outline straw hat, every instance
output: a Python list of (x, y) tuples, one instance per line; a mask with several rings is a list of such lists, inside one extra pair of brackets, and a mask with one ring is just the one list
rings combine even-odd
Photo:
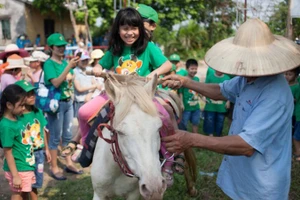
[(12, 55), (7, 58), (7, 62), (3, 64), (4, 66), (5, 67), (1, 66), (0, 68), (5, 68), (5, 70), (8, 70), (18, 68), (28, 68), (25, 64), (24, 66), (24, 62), (23, 58), (16, 54), (14, 54)]
[(28, 57), (29, 55), (29, 53), (25, 50), (19, 49), (19, 47), (15, 44), (10, 44), (6, 46), (4, 52), (0, 53), (0, 59), (2, 60), (7, 57), (8, 54), (14, 53), (18, 54), (22, 57)]
[(235, 37), (228, 38), (221, 41), (214, 45), (205, 55), (205, 61), (209, 66), (218, 71), (228, 74), (243, 76), (262, 76), (278, 74), (290, 70), (299, 66), (300, 64), (300, 47), (292, 41), (281, 36), (273, 35), (267, 25), (259, 19), (250, 19), (241, 25), (236, 34)]
[(94, 61), (94, 59), (99, 59), (103, 57), (104, 55), (103, 51), (99, 49), (96, 49), (92, 51), (91, 54), (91, 59), (89, 63), (90, 64), (92, 64)]

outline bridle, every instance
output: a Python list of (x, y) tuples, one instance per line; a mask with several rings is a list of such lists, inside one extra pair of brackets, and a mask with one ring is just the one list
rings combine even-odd
[[(118, 134), (122, 134), (122, 132), (115, 129), (113, 126), (114, 108), (113, 103), (110, 102), (110, 110), (108, 114), (108, 118), (110, 119), (111, 125), (110, 125), (106, 123), (102, 123), (98, 125), (97, 129), (99, 137), (101, 138), (108, 143), (111, 144), (111, 149), (110, 149), (115, 161), (118, 165), (123, 173), (125, 175), (132, 178), (135, 177), (139, 179), (139, 177), (132, 172), (123, 156), (119, 146), (118, 139)], [(110, 132), (110, 135), (111, 139), (108, 139), (104, 137), (102, 132), (103, 128), (107, 128)], [(165, 163), (174, 157), (173, 153), (169, 158), (165, 158), (162, 162), (161, 164), (161, 168), (163, 167)], [(162, 128), (167, 128), (163, 126)], [(175, 161), (170, 161), (173, 162)]]

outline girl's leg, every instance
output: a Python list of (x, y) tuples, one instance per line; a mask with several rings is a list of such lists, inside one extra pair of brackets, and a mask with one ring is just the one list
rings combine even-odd
[[(57, 164), (57, 154), (58, 150), (57, 149), (60, 142), (61, 135), (63, 122), (61, 119), (60, 113), (55, 113), (57, 114), (47, 114), (47, 118), (48, 124), (47, 126), (50, 134), (49, 139), (49, 148), (51, 156), (50, 168), (51, 172), (50, 172), (53, 177), (54, 175), (54, 178), (62, 178), (62, 180), (63, 180), (67, 179), (62, 175), (62, 170), (60, 170)], [(61, 102), (60, 105), (61, 107)]]
[[(62, 147), (64, 147), (68, 145), (72, 138), (72, 129), (73, 111), (73, 106), (72, 108), (73, 102), (71, 101), (64, 103), (64, 107), (59, 109), (64, 112), (62, 112), (63, 116), (62, 117), (63, 122), (62, 133)], [(82, 173), (82, 171), (77, 169), (72, 160), (71, 159), (71, 155), (67, 155), (69, 156), (66, 156), (66, 164), (67, 168), (65, 168), (75, 172), (76, 173)]]
[(20, 192), (12, 192), (11, 199), (12, 200), (23, 200), (22, 193)]
[(220, 113), (216, 112), (216, 116), (215, 119), (216, 121), (215, 126), (216, 136), (218, 137), (222, 136), (222, 132), (225, 118), (225, 113)]
[(37, 188), (32, 188), (32, 191), (30, 193), (31, 200), (38, 200), (38, 193)]
[(88, 134), (90, 129), (90, 125), (88, 124), (88, 120), (100, 110), (100, 109), (104, 104), (108, 98), (106, 94), (102, 94), (94, 98), (80, 107), (78, 111), (78, 119), (79, 127), (81, 132), (82, 140), (83, 145)]

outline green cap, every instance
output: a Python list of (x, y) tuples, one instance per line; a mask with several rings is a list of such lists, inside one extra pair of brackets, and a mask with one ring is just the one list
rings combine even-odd
[(180, 56), (177, 54), (172, 54), (169, 58), (170, 61), (180, 61)]
[(152, 20), (153, 21), (156, 23), (158, 22), (158, 15), (156, 11), (151, 7), (144, 4), (138, 4), (137, 10), (143, 18)]
[(25, 89), (25, 92), (28, 92), (35, 89), (34, 85), (33, 87), (32, 84), (24, 80), (20, 80), (20, 81), (15, 82), (15, 86), (16, 85), (20, 86), (24, 91)]
[(63, 35), (59, 33), (53, 33), (55, 34), (51, 34), (47, 39), (47, 42), (48, 46), (59, 46), (66, 45), (68, 44), (65, 39)]

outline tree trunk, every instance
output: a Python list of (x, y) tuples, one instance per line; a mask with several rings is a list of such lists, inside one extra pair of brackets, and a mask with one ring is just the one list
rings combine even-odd
[[(76, 26), (76, 22), (73, 12), (73, 10), (69, 9), (68, 9), (70, 13), (70, 18), (73, 28), (74, 32), (74, 36), (75, 36), (77, 44), (78, 44), (78, 43), (80, 40), (78, 34), (77, 28)], [(70, 0), (66, 0), (67, 3), (70, 4)]]
[(286, 37), (292, 40), (293, 40), (293, 27), (291, 15), (291, 0), (289, 0), (288, 3), (288, 13), (287, 20), (286, 33)]
[(86, 4), (86, 0), (83, 1), (83, 2), (86, 9), (85, 10), (85, 19), (86, 35), (86, 45), (87, 45), (89, 41), (92, 45), (92, 39), (89, 27), (88, 20), (88, 9)]

